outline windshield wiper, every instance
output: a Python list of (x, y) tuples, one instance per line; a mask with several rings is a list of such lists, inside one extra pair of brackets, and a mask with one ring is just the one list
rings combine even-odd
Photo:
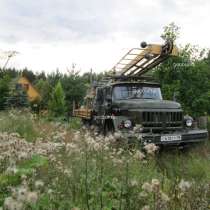
[(137, 99), (139, 98), (135, 95), (131, 96), (130, 96), (125, 99)]

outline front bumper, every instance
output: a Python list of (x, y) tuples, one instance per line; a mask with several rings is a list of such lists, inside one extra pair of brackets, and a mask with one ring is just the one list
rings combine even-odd
[[(136, 137), (144, 144), (153, 143), (157, 145), (172, 145), (189, 144), (193, 143), (206, 142), (204, 141), (208, 140), (208, 132), (207, 130), (203, 130), (198, 129), (194, 130), (184, 130), (179, 132), (175, 132), (170, 134), (159, 134), (149, 133), (135, 134), (135, 137)], [(177, 135), (181, 135), (181, 139), (180, 140), (166, 141), (161, 141), (161, 136), (165, 136), (163, 135), (173, 135), (171, 136)], [(128, 138), (132, 139), (134, 136), (132, 135), (128, 135)]]

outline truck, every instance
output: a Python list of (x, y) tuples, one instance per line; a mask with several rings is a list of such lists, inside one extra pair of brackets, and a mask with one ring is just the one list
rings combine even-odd
[(133, 48), (110, 70), (105, 78), (99, 82), (93, 83), (91, 88), (84, 99), (84, 105), (73, 110), (74, 116), (81, 118), (83, 123), (88, 126), (95, 125), (100, 132), (104, 134), (119, 132), (131, 142), (135, 139), (141, 144), (153, 143), (157, 145), (176, 145), (181, 146), (195, 143), (204, 142), (208, 139), (208, 131), (205, 129), (199, 129), (191, 116), (185, 115), (180, 103), (175, 101), (165, 100), (162, 97), (160, 84), (154, 80), (151, 76), (148, 76), (150, 70), (152, 70), (171, 56), (178, 56), (178, 50), (173, 41), (167, 40), (164, 44), (160, 45), (154, 44), (141, 43), (141, 48)]

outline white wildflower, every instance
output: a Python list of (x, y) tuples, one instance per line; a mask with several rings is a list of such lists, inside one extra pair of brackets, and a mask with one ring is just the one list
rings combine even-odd
[(147, 154), (152, 155), (154, 155), (157, 150), (158, 150), (158, 146), (157, 146), (153, 143), (149, 143), (151, 144), (146, 144), (144, 147), (145, 151), (146, 149)]
[(38, 195), (37, 192), (28, 192), (26, 198), (26, 202), (31, 204), (35, 204), (36, 203), (38, 199)]
[(147, 192), (153, 192), (153, 189), (151, 184), (147, 182), (146, 182), (142, 185), (142, 189)]
[(17, 191), (17, 200), (21, 201), (25, 201), (26, 200), (26, 196), (28, 191), (29, 190), (25, 187), (22, 186), (18, 188)]
[(11, 197), (7, 197), (4, 202), (4, 210), (23, 210), (23, 203), (18, 201), (17, 201)]
[(182, 192), (186, 192), (191, 186), (191, 183), (188, 181), (186, 181), (182, 179), (179, 184), (178, 186), (179, 188)]
[(80, 132), (78, 130), (74, 135), (74, 139), (75, 141), (79, 141), (81, 138)]
[(100, 143), (95, 142), (95, 145), (94, 143), (93, 147), (95, 151), (99, 151), (101, 148), (101, 147)]
[(151, 184), (152, 184), (152, 188), (154, 192), (158, 192), (160, 188), (160, 181), (157, 179), (152, 179)]
[(113, 161), (114, 165), (118, 166), (119, 165), (123, 164), (123, 163), (122, 159), (114, 158), (113, 156)]
[(137, 150), (134, 155), (134, 158), (138, 160), (143, 160), (145, 157), (144, 153), (143, 153), (138, 150)]
[(71, 169), (65, 169), (64, 172), (64, 174), (70, 177), (72, 173)]
[(17, 189), (16, 188), (12, 188), (11, 191), (11, 195), (13, 199), (17, 199), (18, 195)]
[(140, 192), (138, 197), (141, 199), (143, 199), (147, 197), (148, 195), (145, 191), (141, 191), (143, 192)]
[(6, 169), (6, 173), (11, 174), (16, 174), (18, 172), (18, 168), (17, 170), (16, 166), (11, 166), (13, 167), (9, 167)]
[(134, 132), (142, 132), (142, 125), (140, 124), (136, 124), (134, 128), (133, 129)]
[(18, 154), (18, 159), (21, 160), (27, 159), (29, 155), (28, 153), (23, 151), (24, 152), (20, 152), (19, 156)]
[(35, 183), (35, 188), (38, 189), (42, 188), (44, 186), (44, 182), (40, 180), (37, 180)]
[(48, 189), (47, 193), (50, 194), (54, 193), (53, 192), (53, 190), (52, 189)]
[(165, 203), (169, 202), (170, 198), (169, 199), (168, 195), (163, 192), (161, 192), (160, 196), (161, 194), (161, 200)]
[(133, 187), (139, 186), (138, 185), (138, 181), (135, 179), (134, 179), (130, 181), (130, 185)]
[(115, 138), (118, 139), (122, 138), (122, 133), (120, 132), (115, 132), (114, 135)]
[(70, 210), (80, 210), (80, 208), (76, 207), (75, 207)]
[(142, 209), (143, 210), (150, 210), (150, 206), (149, 205), (145, 205)]
[(26, 180), (27, 178), (27, 176), (23, 174), (22, 176), (21, 174), (21, 180)]

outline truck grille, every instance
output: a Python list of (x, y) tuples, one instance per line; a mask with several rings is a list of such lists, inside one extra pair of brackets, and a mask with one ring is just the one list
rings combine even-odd
[(143, 112), (142, 115), (142, 123), (144, 127), (144, 128), (153, 129), (173, 129), (182, 128), (183, 117), (183, 113), (181, 111), (179, 112)]

